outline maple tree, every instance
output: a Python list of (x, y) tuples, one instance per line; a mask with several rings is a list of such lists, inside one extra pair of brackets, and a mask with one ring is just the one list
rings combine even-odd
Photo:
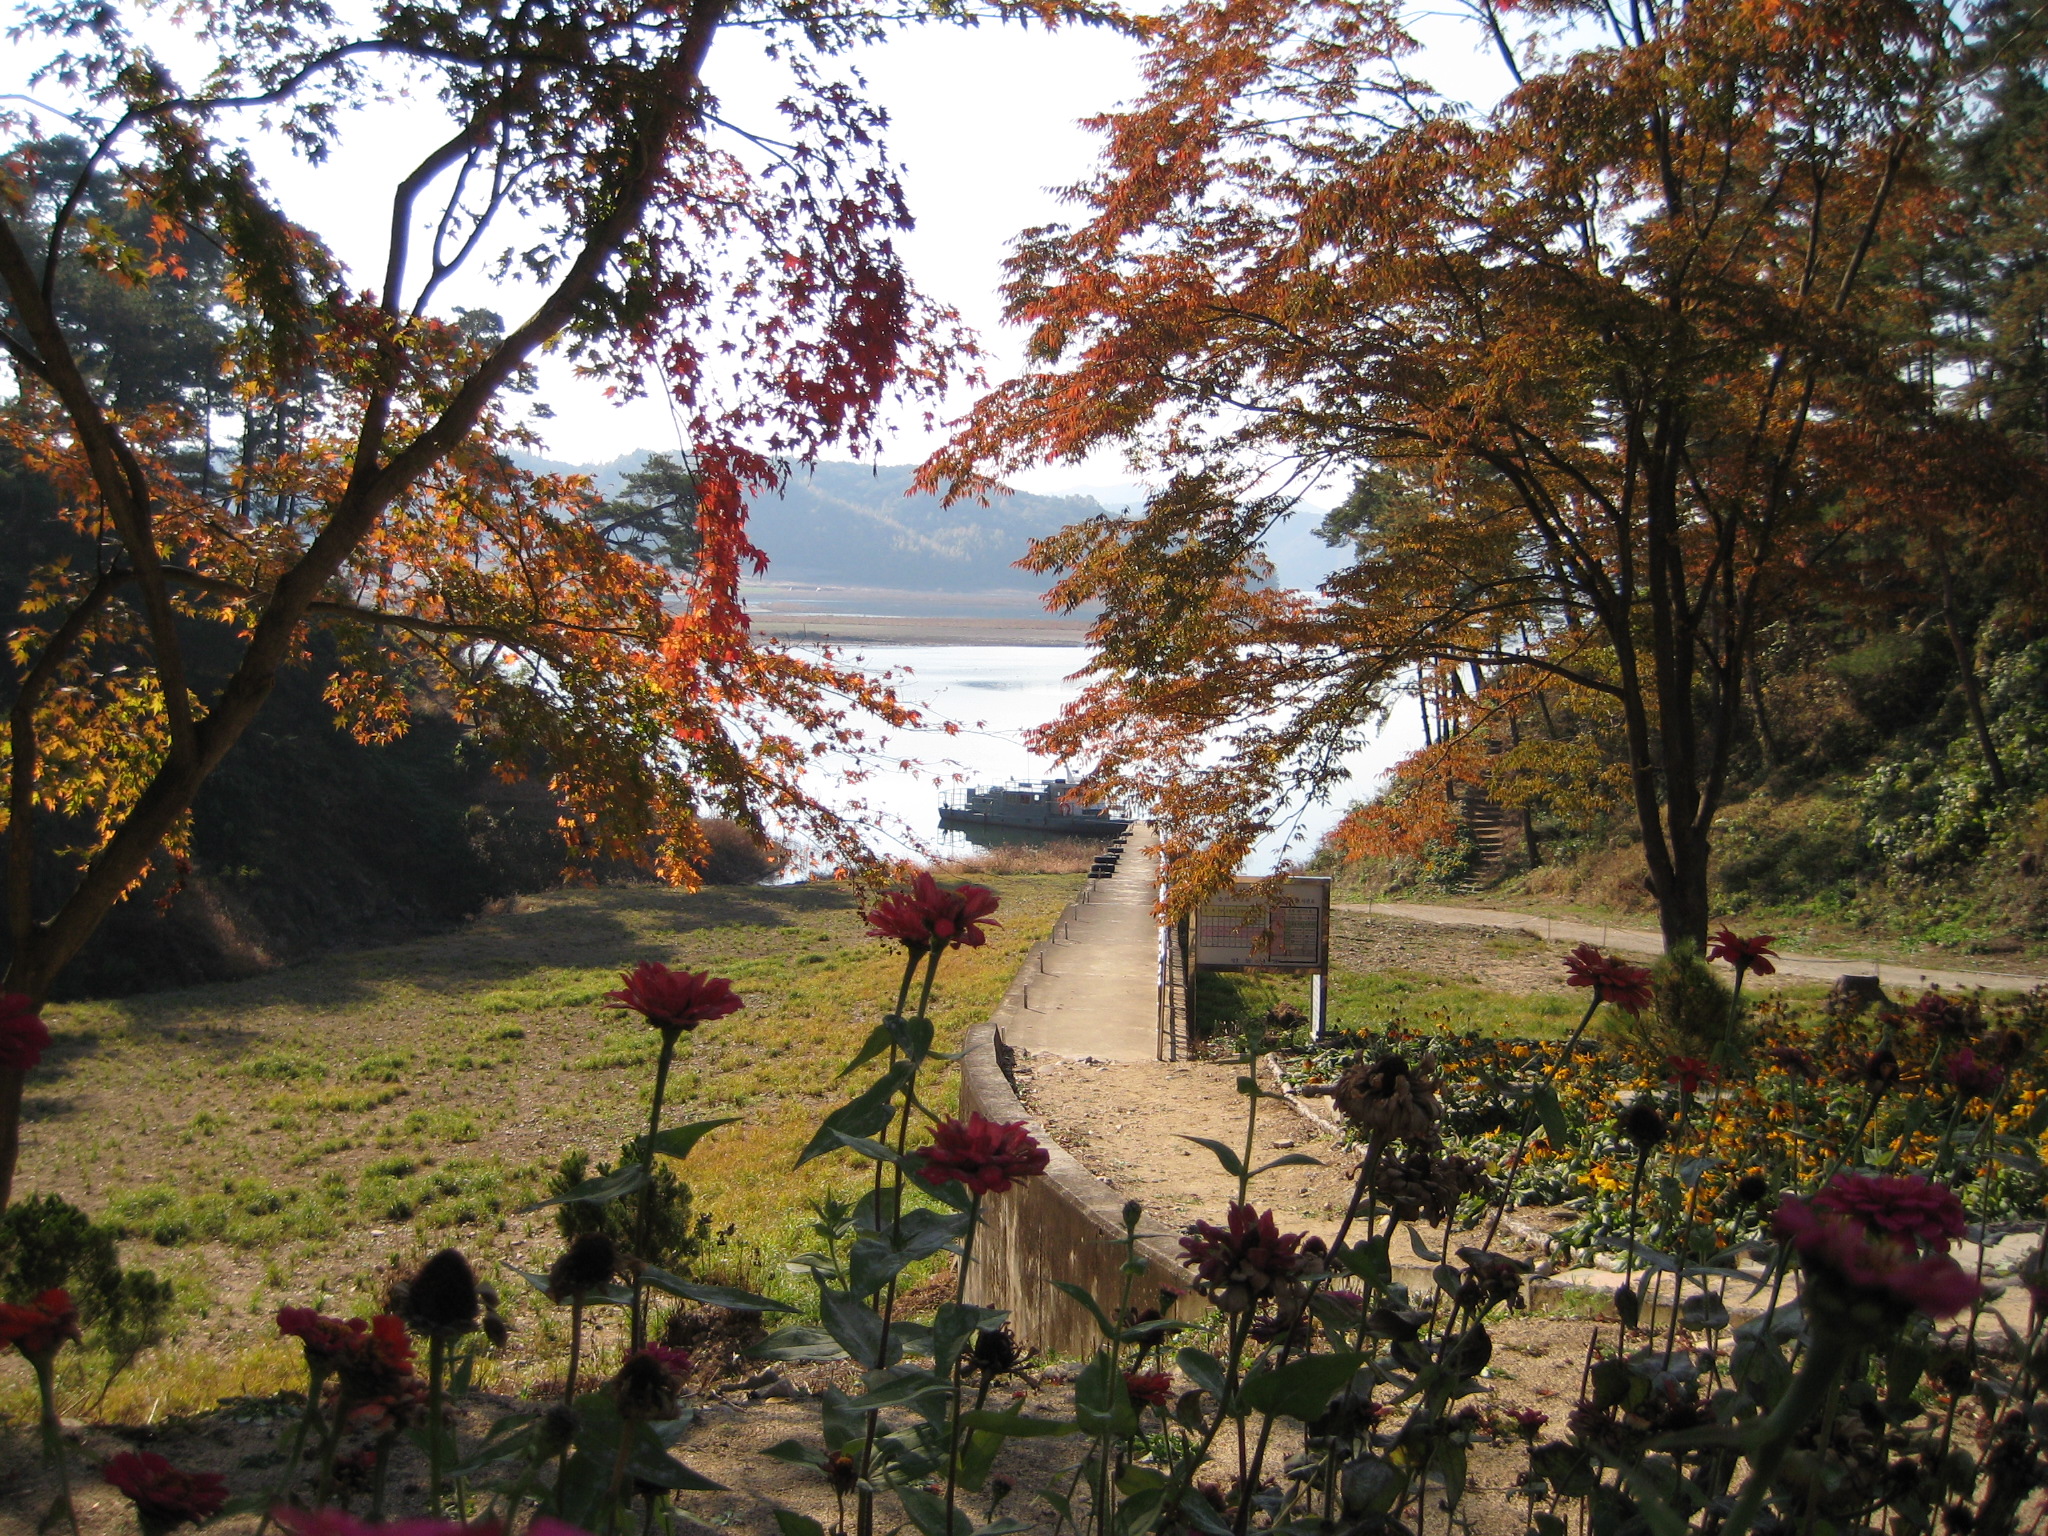
[[(736, 584), (763, 560), (744, 533), (744, 498), (828, 446), (860, 455), (889, 401), (941, 391), (968, 351), (949, 314), (914, 291), (893, 241), (910, 217), (880, 137), (886, 118), (829, 60), (917, 13), (704, 0), (657, 9), (594, 0), (563, 8), (401, 0), (370, 12), (244, 0), (181, 8), (175, 47), (121, 7), (56, 0), (27, 8), (16, 41), (48, 49), (34, 79), (66, 102), (62, 142), (43, 137), (49, 106), (18, 109), (0, 179), (0, 339), (18, 384), (0, 422), (12, 466), (47, 487), (52, 537), (38, 541), (9, 645), (5, 989), (40, 999), (110, 907), (179, 846), (194, 793), (255, 719), (281, 670), (304, 660), (316, 627), (342, 646), (331, 703), (366, 740), (401, 731), (420, 689), (491, 737), (506, 760), (546, 763), (573, 853), (649, 859), (666, 878), (688, 880), (700, 810), (759, 826), (776, 811), (851, 855), (853, 835), (808, 798), (799, 775), (833, 745), (864, 751), (864, 717), (911, 718), (887, 684), (752, 639)], [(543, 348), (627, 393), (651, 373), (674, 400), (688, 462), (609, 509), (584, 482), (517, 469), (507, 450), (530, 440), (517, 405)], [(249, 142), (319, 162), (380, 109), (420, 148), (387, 186), (383, 269), (363, 286), (261, 179)], [(122, 349), (95, 343), (93, 302), (188, 299), (200, 269), (215, 286), (184, 309), (217, 328), (207, 386), (123, 391)], [(761, 41), (788, 81), (772, 135), (722, 124), (704, 67), (715, 36), (740, 25)], [(513, 323), (444, 306), (451, 286), (476, 273), (522, 276), (532, 303)], [(0, 1202), (11, 1179), (22, 1081), (0, 1074)], [(1078, 6), (997, 1), (932, 17), (1064, 20)], [(235, 639), (224, 668), (194, 661), (200, 630)]]
[[(1841, 484), (1867, 423), (1923, 420), (1937, 403), (1914, 271), (1949, 203), (1931, 164), (1937, 137), (1973, 90), (1968, 8), (1887, 0), (1657, 0), (1621, 7), (1581, 0), (1470, 8), (1479, 36), (1513, 78), (1498, 105), (1477, 111), (1441, 100), (1410, 72), (1402, 10), (1377, 0), (1215, 0), (1176, 11), (1152, 41), (1145, 98), (1105, 119), (1102, 170), (1073, 194), (1086, 220), (1027, 233), (1011, 263), (1010, 315), (1031, 328), (1032, 368), (987, 397), (927, 475), (962, 492), (1022, 466), (1116, 446), (1163, 484), (1140, 516), (1078, 523), (1035, 549), (1066, 603), (1102, 602), (1094, 680), (1041, 745), (1099, 750), (1108, 780), (1151, 798), (1168, 819), (1187, 899), (1228, 877), (1285, 798), (1323, 790), (1417, 670), (1482, 682), (1453, 701), (1453, 727), (1534, 715), (1552, 695), (1611, 713), (1666, 944), (1705, 941), (1709, 851), (1757, 635), (1883, 507)], [(1349, 528), (1352, 562), (1311, 595), (1267, 587), (1259, 541), (1309, 490), (1350, 479), (1372, 492)], [(1455, 729), (1437, 757), (1474, 749)]]

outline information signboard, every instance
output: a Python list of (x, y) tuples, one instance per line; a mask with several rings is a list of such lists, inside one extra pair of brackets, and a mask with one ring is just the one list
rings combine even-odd
[(1261, 893), (1257, 882), (1239, 881), (1233, 893), (1212, 897), (1198, 908), (1194, 925), (1193, 961), (1195, 970), (1263, 970), (1296, 973), (1327, 973), (1331, 879), (1327, 877), (1290, 877), (1275, 897)]

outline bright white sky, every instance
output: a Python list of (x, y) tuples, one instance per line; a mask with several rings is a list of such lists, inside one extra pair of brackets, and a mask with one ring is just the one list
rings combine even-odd
[[(1055, 191), (1085, 177), (1096, 158), (1096, 138), (1078, 120), (1131, 100), (1140, 88), (1137, 47), (1123, 37), (1098, 29), (959, 28), (935, 25), (907, 30), (852, 60), (893, 118), (889, 145), (901, 163), (917, 228), (904, 244), (914, 277), (928, 293), (954, 306), (981, 336), (992, 381), (1007, 376), (1020, 361), (1019, 335), (1001, 326), (999, 290), (1002, 260), (1019, 230), (1070, 216)], [(349, 126), (339, 153), (318, 169), (285, 154), (274, 139), (251, 142), (258, 164), (292, 217), (320, 232), (366, 286), (381, 271), (391, 186), (425, 146), (446, 136), (445, 120), (434, 101), (380, 105)], [(543, 397), (556, 414), (540, 426), (552, 456), (573, 462), (603, 462), (635, 450), (676, 448), (676, 431), (660, 394), (621, 405), (605, 399), (599, 387), (552, 363), (543, 366)], [(728, 120), (774, 133), (772, 105), (783, 89), (778, 68), (760, 58), (749, 33), (726, 32), (715, 42), (706, 74)], [(1488, 99), (1505, 83), (1498, 61), (1474, 47), (1476, 30), (1425, 20), (1426, 70), (1453, 97)], [(1107, 456), (1085, 465), (1046, 468), (1019, 478), (1021, 485), (1046, 492), (1081, 492), (1129, 481), (1120, 460)], [(449, 286), (445, 303), (495, 308), (515, 321), (533, 296), (474, 282)], [(885, 462), (916, 462), (940, 440), (914, 421), (891, 438)], [(0, 69), (0, 90), (24, 90), (20, 70), (36, 61), (33, 48), (12, 50)], [(156, 47), (178, 67), (192, 61), (167, 23), (147, 29)], [(58, 119), (44, 118), (45, 131), (62, 131)], [(949, 414), (966, 408), (964, 396), (950, 403)]]

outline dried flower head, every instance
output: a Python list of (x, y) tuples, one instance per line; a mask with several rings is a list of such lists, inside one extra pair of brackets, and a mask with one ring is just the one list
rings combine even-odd
[(1335, 1085), (1332, 1096), (1337, 1107), (1365, 1139), (1399, 1142), (1427, 1150), (1435, 1150), (1441, 1109), (1435, 1095), (1434, 1062), (1429, 1056), (1422, 1057), (1412, 1070), (1404, 1057), (1390, 1054), (1370, 1063), (1361, 1060), (1348, 1068)]
[(610, 1284), (618, 1270), (620, 1258), (617, 1246), (608, 1233), (588, 1232), (577, 1236), (548, 1270), (548, 1294), (551, 1300), (560, 1303), (601, 1290)]
[(24, 1304), (0, 1303), (0, 1347), (12, 1345), (31, 1361), (48, 1361), (66, 1339), (78, 1343), (81, 1338), (76, 1310), (65, 1290), (53, 1288), (42, 1293), (31, 1302)]
[(629, 1353), (610, 1384), (622, 1418), (652, 1420), (674, 1419), (679, 1411), (679, 1395), (694, 1360), (689, 1352), (651, 1343)]
[(1903, 1075), (1901, 1065), (1895, 1053), (1888, 1047), (1879, 1047), (1868, 1055), (1856, 1070), (1865, 1087), (1874, 1092), (1881, 1093), (1899, 1085)]
[(660, 962), (644, 961), (622, 977), (624, 987), (604, 995), (606, 1006), (637, 1012), (656, 1028), (669, 1033), (694, 1030), (699, 1023), (724, 1017), (745, 1006), (726, 979), (713, 977), (707, 972), (673, 971)]
[(103, 1465), (100, 1475), (134, 1503), (139, 1523), (147, 1536), (158, 1536), (183, 1524), (196, 1523), (212, 1518), (226, 1503), (228, 1488), (220, 1474), (183, 1472), (159, 1454), (130, 1451), (115, 1456)]
[(1773, 1223), (1774, 1234), (1796, 1247), (1809, 1277), (1808, 1292), (1816, 1315), (1863, 1325), (1895, 1325), (1916, 1309), (1936, 1319), (1950, 1315), (1975, 1301), (1981, 1287), (1947, 1253), (1949, 1243), (1965, 1234), (1965, 1216), (1952, 1190), (1918, 1176), (1873, 1176), (1843, 1173), (1811, 1198), (1789, 1197), (1780, 1200)]
[(1606, 954), (1589, 943), (1581, 943), (1569, 953), (1564, 962), (1569, 986), (1593, 988), (1596, 1000), (1639, 1016), (1650, 1004), (1653, 994), (1650, 970)]
[(1429, 1226), (1441, 1225), (1454, 1206), (1459, 1192), (1457, 1176), (1452, 1159), (1433, 1157), (1428, 1151), (1418, 1151), (1404, 1159), (1383, 1157), (1371, 1180), (1371, 1190), (1378, 1204), (1400, 1222), (1420, 1221)]
[(938, 1123), (933, 1130), (933, 1141), (923, 1150), (920, 1173), (930, 1183), (958, 1182), (974, 1196), (1007, 1192), (1016, 1180), (1044, 1174), (1049, 1162), (1049, 1152), (1030, 1135), (1024, 1122), (1001, 1123), (989, 1121), (977, 1112), (963, 1120), (955, 1118)]
[(1775, 936), (1767, 934), (1741, 938), (1724, 926), (1715, 936), (1708, 953), (1708, 960), (1724, 960), (1735, 967), (1739, 977), (1749, 972), (1763, 977), (1775, 974)]
[(1942, 1039), (1960, 1039), (1975, 1033), (1981, 1022), (1981, 1009), (1975, 998), (1944, 993), (1937, 987), (1925, 992), (1904, 1017), (1926, 1034)]
[(939, 885), (929, 873), (919, 873), (909, 890), (886, 893), (866, 914), (869, 936), (898, 940), (917, 956), (944, 946), (979, 947), (985, 943), (984, 928), (999, 926), (990, 916), (999, 908), (999, 898), (989, 888), (969, 883), (950, 888)]
[(1745, 1206), (1755, 1205), (1764, 1199), (1770, 1191), (1769, 1181), (1760, 1174), (1751, 1173), (1745, 1175), (1738, 1180), (1733, 1189), (1734, 1198), (1738, 1205)]
[(0, 1070), (25, 1073), (36, 1068), (53, 1039), (32, 1000), (26, 994), (0, 993)]
[(966, 1352), (972, 1369), (992, 1381), (1016, 1371), (1023, 1365), (1025, 1358), (1015, 1334), (1008, 1325), (996, 1329), (977, 1331)]
[(1665, 1140), (1667, 1129), (1664, 1117), (1647, 1097), (1638, 1097), (1621, 1112), (1616, 1123), (1620, 1135), (1636, 1149), (1639, 1155), (1646, 1155)]
[(449, 1247), (430, 1256), (408, 1282), (392, 1288), (390, 1309), (402, 1316), (410, 1329), (421, 1336), (455, 1338), (477, 1329), (481, 1304), (476, 1278), (468, 1260), (457, 1250)]

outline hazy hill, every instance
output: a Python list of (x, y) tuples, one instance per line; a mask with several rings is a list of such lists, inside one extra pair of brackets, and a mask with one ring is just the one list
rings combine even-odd
[[(1014, 566), (1032, 539), (1104, 510), (1094, 498), (1011, 493), (984, 507), (966, 503), (947, 508), (934, 495), (909, 495), (915, 467), (825, 462), (795, 473), (781, 496), (756, 500), (750, 511), (750, 536), (771, 557), (770, 580), (841, 587), (894, 588), (963, 593), (1001, 589), (1040, 593), (1048, 583)], [(576, 465), (544, 460), (522, 460), (530, 469), (591, 474), (602, 494), (617, 491), (625, 473), (647, 457), (643, 450), (600, 465)]]

